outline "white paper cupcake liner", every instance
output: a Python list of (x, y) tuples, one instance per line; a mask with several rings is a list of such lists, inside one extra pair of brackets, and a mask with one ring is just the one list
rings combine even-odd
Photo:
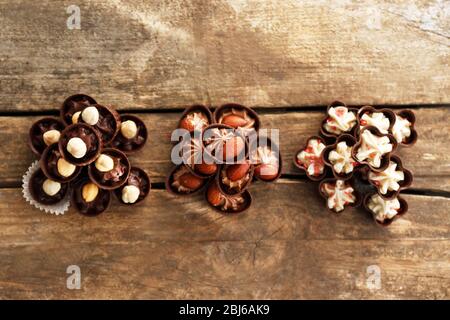
[(38, 202), (34, 200), (29, 190), (29, 182), (33, 173), (39, 169), (39, 161), (34, 161), (23, 176), (22, 181), (22, 191), (23, 195), (27, 202), (28, 202), (35, 207), (42, 211), (53, 214), (58, 215), (63, 215), (68, 209), (70, 205), (70, 192), (68, 191), (65, 197), (59, 202), (55, 204), (51, 205), (45, 205)]

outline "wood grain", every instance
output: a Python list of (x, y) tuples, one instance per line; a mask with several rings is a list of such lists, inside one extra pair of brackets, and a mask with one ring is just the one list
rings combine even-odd
[[(19, 189), (0, 189), (0, 260), (0, 298), (8, 298), (203, 298), (258, 299), (332, 298), (448, 298), (450, 294), (450, 258), (448, 248), (450, 241), (448, 213), (449, 199), (409, 195), (405, 196), (411, 207), (410, 212), (388, 228), (378, 228), (364, 211), (353, 209), (336, 216), (327, 212), (312, 183), (281, 180), (274, 184), (258, 183), (250, 188), (255, 202), (250, 210), (239, 216), (223, 216), (207, 207), (201, 194), (185, 198), (177, 198), (161, 190), (154, 190), (142, 205), (131, 209), (115, 203), (110, 211), (95, 218), (84, 217), (72, 211), (61, 217), (50, 216), (31, 208), (24, 202)], [(65, 289), (66, 267), (73, 264), (80, 266), (82, 274), (82, 289), (78, 291)], [(366, 267), (376, 264), (382, 269), (382, 287), (379, 291), (366, 288)], [(302, 194), (302, 201), (298, 201), (298, 194)]]
[(78, 0), (77, 4), (81, 10), (81, 30), (69, 30), (66, 25), (68, 3), (62, 0), (18, 1), (0, 0), (1, 19), (0, 24), (0, 111), (40, 110), (56, 108), (69, 93), (76, 91), (91, 94), (103, 103), (114, 104), (120, 109), (141, 108), (149, 109), (182, 107), (195, 103), (218, 105), (229, 101), (263, 107), (325, 105), (334, 99), (342, 99), (351, 104), (429, 104), (450, 102), (450, 21), (447, 1), (389, 1), (375, 0), (326, 2), (313, 0), (302, 1), (288, 0), (190, 0), (162, 1)]
[[(405, 167), (412, 170), (415, 174), (414, 188), (432, 189), (450, 191), (450, 145), (447, 140), (450, 135), (449, 121), (450, 109), (446, 108), (424, 108), (415, 110), (417, 118), (417, 129), (419, 133), (419, 139), (416, 145), (411, 148), (403, 148), (398, 152), (403, 158)], [(170, 153), (172, 146), (170, 139), (171, 132), (176, 126), (181, 113), (157, 113), (153, 114), (139, 114), (148, 126), (150, 133), (148, 143), (141, 152), (131, 157), (132, 163), (145, 169), (150, 175), (153, 182), (162, 182), (172, 167), (170, 159)], [(261, 119), (264, 128), (280, 129), (281, 152), (284, 158), (284, 174), (302, 176), (301, 172), (293, 166), (292, 160), (296, 151), (303, 146), (308, 136), (317, 134), (324, 112), (290, 112), (286, 113), (261, 113)], [(18, 184), (23, 174), (34, 159), (26, 144), (29, 127), (38, 117), (0, 117), (0, 130), (4, 137), (3, 147), (6, 152), (0, 153), (0, 174), (2, 183), (8, 185)]]

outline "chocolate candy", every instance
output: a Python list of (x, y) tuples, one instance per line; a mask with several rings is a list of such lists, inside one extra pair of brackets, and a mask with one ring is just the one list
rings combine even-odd
[(80, 123), (68, 126), (62, 133), (59, 142), (59, 150), (62, 155), (68, 162), (78, 166), (82, 166), (87, 165), (96, 160), (100, 154), (103, 144), (100, 136), (95, 128), (86, 124)]
[(58, 182), (47, 178), (41, 169), (39, 169), (32, 174), (29, 183), (29, 190), (34, 200), (40, 203), (47, 205), (52, 205), (57, 203), (61, 201), (65, 196), (68, 190), (68, 184)]
[(90, 216), (94, 216), (99, 214), (105, 211), (109, 207), (111, 199), (111, 191), (100, 188), (86, 177), (83, 178), (78, 180), (73, 184), (72, 189), (72, 195), (71, 199), (72, 205), (74, 205), (80, 213)]
[(145, 144), (147, 140), (147, 129), (143, 121), (137, 117), (132, 115), (125, 114), (120, 116), (120, 129), (111, 144), (115, 148), (120, 150), (125, 153), (132, 153), (142, 149)]
[(60, 116), (63, 122), (67, 125), (77, 123), (77, 121), (74, 122), (73, 120), (78, 119), (82, 110), (87, 107), (96, 103), (95, 99), (87, 95), (83, 94), (77, 94), (67, 98), (63, 103), (60, 110)]
[(64, 123), (60, 120), (54, 117), (45, 117), (35, 122), (31, 127), (29, 133), (29, 145), (31, 149), (36, 155), (40, 156), (45, 149), (46, 149), (48, 145), (55, 143), (59, 141), (61, 132), (63, 131), (65, 127)]
[(118, 188), (124, 184), (129, 177), (131, 166), (128, 159), (124, 153), (116, 149), (109, 148), (102, 150), (101, 154), (97, 157), (96, 161), (91, 163), (88, 168), (88, 172), (90, 179), (102, 189), (111, 190)]
[(125, 184), (118, 188), (114, 190), (115, 195), (120, 202), (127, 205), (137, 204), (146, 198), (150, 191), (151, 187), (150, 179), (149, 178), (145, 171), (137, 167), (132, 167), (128, 178)]
[(66, 183), (76, 178), (81, 171), (82, 167), (70, 163), (64, 159), (59, 150), (58, 143), (54, 143), (46, 148), (43, 153), (40, 160), (40, 166), (46, 176), (51, 179), (62, 183)]

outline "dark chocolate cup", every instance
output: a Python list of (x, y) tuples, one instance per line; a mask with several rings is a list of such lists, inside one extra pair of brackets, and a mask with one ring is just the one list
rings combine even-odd
[[(213, 180), (211, 180), (211, 181), (206, 189), (204, 194), (205, 196), (206, 201), (210, 206), (212, 208), (219, 213), (228, 215), (229, 214), (236, 214), (241, 213), (247, 210), (251, 205), (252, 201), (252, 197), (249, 191), (247, 190), (240, 194), (232, 196), (224, 194), (223, 195), (217, 185), (217, 181)], [(223, 210), (222, 211), (221, 206), (215, 206), (210, 203), (208, 199), (208, 192), (209, 188), (218, 188), (218, 192), (221, 193), (221, 197), (234, 197), (239, 196), (244, 198), (244, 202), (241, 207), (238, 208), (238, 210), (230, 210), (232, 209)]]
[(228, 103), (230, 104), (226, 104), (222, 105), (215, 110), (213, 116), (215, 123), (222, 124), (221, 118), (224, 113), (233, 109), (235, 109), (241, 111), (245, 111), (255, 122), (253, 126), (253, 127), (257, 133), (258, 132), (261, 124), (260, 119), (257, 113), (252, 109), (243, 105), (232, 103)]
[(45, 180), (48, 179), (47, 177), (41, 169), (37, 169), (31, 176), (29, 182), (29, 189), (30, 193), (34, 200), (42, 204), (47, 205), (53, 205), (58, 203), (64, 199), (68, 190), (68, 184), (61, 184), (61, 188), (57, 194), (53, 196), (50, 196), (45, 193), (42, 187)]
[[(185, 165), (181, 164), (182, 165), (177, 165), (170, 173), (167, 177), (165, 183), (166, 190), (170, 193), (179, 196), (185, 196), (194, 194), (203, 189), (208, 183), (211, 179), (212, 178), (202, 178), (198, 176), (193, 175), (191, 171)], [(186, 174), (187, 172), (195, 177), (203, 180), (203, 182), (200, 187), (190, 192), (180, 192), (176, 191), (172, 185), (174, 181), (174, 174), (179, 170), (186, 170)]]
[[(131, 167), (130, 175), (125, 184), (118, 188), (114, 190), (114, 194), (120, 203), (128, 206), (135, 205), (143, 201), (147, 197), (151, 190), (151, 182), (149, 177), (146, 172), (142, 169), (137, 167)], [(141, 191), (138, 198), (136, 202), (132, 203), (126, 203), (122, 201), (122, 189), (127, 185), (134, 185), (138, 187)], [(141, 179), (141, 181), (136, 181), (135, 176)]]
[(401, 196), (397, 196), (398, 201), (399, 199), (400, 204), (400, 208), (397, 214), (392, 219), (388, 219), (382, 222), (378, 221), (375, 217), (375, 214), (368, 206), (369, 199), (376, 193), (369, 193), (364, 197), (363, 204), (364, 209), (371, 214), (372, 217), (376, 224), (380, 226), (385, 227), (389, 226), (393, 221), (402, 216), (408, 211), (408, 203)]
[(54, 143), (46, 148), (43, 153), (39, 162), (41, 168), (43, 172), (49, 179), (62, 183), (66, 183), (71, 181), (77, 177), (81, 171), (82, 167), (77, 166), (73, 174), (69, 177), (65, 177), (59, 174), (57, 170), (57, 162), (53, 165), (56, 167), (51, 167), (50, 162), (49, 164), (50, 157), (56, 153), (56, 156), (62, 158), (61, 154), (59, 150), (58, 143)]
[[(354, 159), (360, 163), (368, 166), (371, 170), (376, 172), (380, 172), (385, 170), (389, 164), (390, 158), (392, 154), (396, 151), (398, 145), (396, 139), (390, 134), (382, 134), (376, 127), (372, 126), (368, 126), (363, 128), (360, 132), (360, 137), (358, 142), (354, 146), (352, 150), (352, 155)], [(358, 150), (362, 143), (362, 133), (367, 130), (373, 134), (379, 137), (383, 137), (384, 136), (388, 137), (392, 146), (392, 151), (387, 153), (383, 155), (380, 163), (380, 167), (377, 168), (372, 166), (368, 161), (359, 161), (356, 156)]]
[(111, 191), (99, 188), (98, 194), (96, 198), (91, 202), (85, 202), (82, 197), (82, 189), (84, 185), (88, 183), (92, 183), (88, 177), (84, 176), (85, 177), (76, 180), (72, 185), (71, 203), (77, 210), (80, 213), (87, 216), (96, 216), (105, 211), (109, 208), (111, 201)]
[(67, 98), (63, 103), (60, 109), (60, 116), (65, 125), (72, 125), (72, 118), (73, 114), (84, 109), (86, 107), (90, 105), (96, 104), (96, 100), (87, 95), (83, 94), (76, 94)]
[(416, 118), (414, 112), (410, 110), (406, 109), (398, 112), (396, 114), (401, 117), (408, 120), (411, 124), (411, 133), (409, 137), (404, 141), (398, 144), (402, 146), (404, 147), (408, 147), (413, 146), (416, 142), (418, 138), (418, 134), (415, 128)]
[[(64, 159), (73, 164), (79, 166), (84, 166), (89, 164), (96, 160), (102, 149), (103, 145), (99, 134), (97, 130), (93, 127), (89, 125), (83, 123), (79, 123), (68, 126), (64, 129), (58, 142), (59, 150), (62, 155)], [(81, 158), (76, 158), (69, 153), (66, 149), (67, 143), (69, 139), (75, 137), (79, 137), (76, 132), (79, 130), (84, 130), (89, 133), (93, 139), (94, 147), (87, 151), (86, 155)]]
[[(41, 119), (40, 119), (33, 124), (30, 129), (29, 132), (28, 144), (33, 153), (40, 156), (47, 147), (45, 143), (43, 138), (43, 134), (47, 131), (54, 129), (62, 132), (65, 127), (64, 123), (59, 119), (55, 117), (46, 117)], [(39, 127), (45, 127), (45, 130), (43, 130)]]
[(128, 139), (124, 137), (119, 129), (117, 134), (112, 142), (110, 143), (112, 147), (118, 149), (126, 154), (130, 154), (138, 151), (142, 149), (147, 141), (148, 135), (147, 129), (144, 123), (141, 119), (136, 116), (128, 114), (124, 114), (120, 116), (120, 124), (128, 120), (135, 122), (138, 130), (136, 135), (133, 139)]
[(214, 178), (220, 191), (225, 195), (227, 195), (231, 196), (241, 194), (247, 190), (248, 188), (252, 183), (254, 175), (254, 166), (250, 164), (249, 170), (246, 172), (249, 173), (249, 178), (247, 181), (240, 190), (236, 191), (230, 188), (224, 184), (222, 182), (222, 170), (226, 170), (229, 166), (233, 166), (231, 165), (221, 165), (218, 170), (216, 175), (215, 178)]
[[(179, 121), (178, 120), (177, 128), (180, 128), (181, 123), (184, 118), (189, 114), (195, 112), (200, 112), (204, 114), (207, 118), (210, 126), (214, 121), (213, 120), (213, 115), (210, 109), (207, 107), (203, 105), (196, 104), (186, 108), (182, 114)], [(194, 132), (196, 130), (191, 130), (190, 133)]]
[(324, 166), (323, 173), (317, 176), (310, 175), (305, 167), (298, 162), (297, 159), (297, 155), (307, 148), (308, 145), (310, 140), (317, 139), (321, 141), (325, 146), (326, 147), (327, 145), (324, 138), (319, 136), (310, 136), (306, 141), (304, 146), (295, 153), (293, 161), (295, 166), (299, 169), (304, 172), (309, 179), (313, 181), (320, 181), (326, 177), (327, 176), (327, 172), (329, 168), (324, 164)]
[[(326, 206), (327, 210), (335, 214), (339, 214), (343, 212), (344, 212), (347, 207), (353, 207), (355, 208), (360, 206), (363, 200), (362, 196), (359, 192), (355, 187), (355, 180), (352, 178), (348, 180), (343, 180), (345, 184), (349, 185), (353, 188), (355, 197), (355, 202), (346, 206), (345, 206), (343, 210), (338, 212), (329, 208), (327, 204)], [(318, 187), (319, 193), (325, 200), (328, 200), (328, 195), (322, 191), (322, 186), (326, 183), (336, 183), (337, 181), (342, 179), (329, 178), (325, 178), (327, 179), (324, 179), (320, 182)]]
[[(234, 129), (233, 127), (222, 124), (213, 124), (205, 128), (205, 129), (202, 133), (202, 139), (205, 150), (205, 152), (207, 156), (212, 158), (216, 164), (226, 164), (230, 162), (236, 163), (237, 158), (246, 159), (248, 158), (248, 153), (249, 149), (248, 140), (239, 131)], [(225, 159), (218, 158), (215, 154), (211, 154), (207, 149), (207, 145), (205, 144), (205, 140), (204, 135), (206, 131), (210, 129), (215, 129), (213, 128), (224, 129), (233, 130), (234, 135), (242, 138), (244, 143), (244, 148), (242, 152), (234, 157), (234, 159), (229, 158)]]
[(384, 199), (389, 200), (393, 199), (398, 196), (399, 192), (410, 187), (413, 181), (413, 176), (412, 172), (404, 168), (401, 160), (400, 157), (399, 157), (395, 155), (391, 155), (390, 160), (391, 161), (397, 164), (397, 169), (404, 172), (404, 180), (399, 183), (400, 187), (396, 192), (392, 190), (383, 195), (380, 191), (378, 186), (370, 179), (370, 172), (368, 175), (368, 180), (370, 184), (374, 186), (377, 190), (378, 194)]
[(127, 156), (122, 152), (116, 149), (112, 148), (107, 148), (102, 150), (101, 154), (105, 154), (117, 159), (118, 158), (120, 159), (122, 164), (124, 164), (126, 169), (125, 173), (121, 176), (119, 181), (114, 182), (110, 183), (102, 182), (100, 176), (104, 174), (104, 173), (99, 172), (95, 166), (95, 162), (91, 163), (88, 168), (88, 174), (90, 179), (94, 183), (100, 188), (107, 190), (113, 190), (118, 188), (125, 184), (129, 177), (131, 168), (131, 165)]
[(357, 139), (360, 133), (361, 127), (365, 128), (365, 125), (361, 125), (361, 119), (363, 115), (369, 113), (371, 114), (375, 112), (380, 112), (384, 114), (389, 120), (390, 125), (389, 126), (387, 131), (390, 133), (395, 123), (396, 119), (395, 113), (390, 109), (385, 108), (383, 109), (377, 109), (372, 106), (363, 106), (358, 110), (357, 117), (357, 124), (354, 136), (355, 136)]
[[(97, 104), (89, 105), (95, 107), (96, 107), (99, 112), (100, 116), (108, 122), (107, 126), (103, 125), (102, 121), (99, 120), (93, 127), (98, 131), (100, 136), (102, 140), (103, 145), (107, 145), (111, 143), (117, 135), (120, 128), (121, 120), (120, 116), (116, 110), (111, 107)], [(84, 123), (81, 114), (78, 123)]]
[(328, 166), (331, 170), (335, 178), (341, 180), (347, 180), (353, 177), (354, 172), (358, 170), (359, 164), (356, 160), (353, 159), (355, 163), (357, 163), (358, 164), (353, 166), (353, 171), (347, 174), (338, 173), (334, 170), (334, 166), (333, 165), (329, 160), (329, 153), (337, 148), (337, 144), (343, 141), (347, 143), (347, 146), (353, 147), (356, 143), (356, 140), (354, 136), (347, 134), (342, 134), (337, 138), (336, 142), (332, 145), (327, 146), (323, 151), (322, 154), (322, 159), (326, 166)]
[[(271, 179), (267, 179), (261, 178), (261, 176), (258, 170), (263, 164), (261, 163), (254, 163), (255, 170), (254, 174), (254, 178), (260, 181), (267, 182), (273, 182), (277, 180), (278, 180), (282, 173), (283, 163), (281, 152), (279, 148), (278, 144), (274, 143), (270, 138), (266, 137), (264, 138), (267, 139), (267, 145), (271, 150), (276, 152), (278, 155), (278, 172), (276, 176)], [(252, 153), (251, 153), (254, 149), (255, 151), (257, 150), (253, 148), (261, 147), (261, 146), (259, 146), (260, 137), (258, 135), (258, 139), (255, 141), (257, 145), (256, 146), (252, 145), (255, 143), (250, 143), (249, 147), (250, 149), (249, 156), (251, 163), (252, 161), (253, 164), (254, 160), (252, 157)], [(263, 148), (266, 145), (262, 145)]]
[(347, 134), (354, 135), (358, 123), (356, 118), (355, 124), (352, 129), (347, 132), (343, 132), (339, 134), (331, 133), (325, 130), (323, 126), (326, 122), (329, 116), (329, 112), (330, 108), (334, 107), (338, 107), (340, 106), (345, 107), (350, 111), (354, 112), (356, 117), (357, 115), (358, 109), (356, 108), (349, 107), (344, 103), (340, 101), (333, 101), (327, 108), (326, 115), (324, 118), (321, 123), (320, 130), (320, 134), (325, 137), (328, 138), (336, 138), (340, 135), (343, 134)]

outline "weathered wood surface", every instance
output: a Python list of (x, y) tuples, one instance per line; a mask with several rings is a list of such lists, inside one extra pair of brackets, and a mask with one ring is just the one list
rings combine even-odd
[(128, 1), (112, 0), (93, 1), (80, 0), (75, 3), (81, 8), (81, 30), (69, 30), (66, 25), (68, 2), (60, 0), (56, 1), (0, 0), (0, 111), (39, 110), (57, 107), (68, 94), (77, 91), (94, 95), (100, 102), (116, 104), (120, 109), (135, 108), (163, 108), (182, 107), (195, 103), (218, 104), (234, 101), (252, 106), (271, 107), (284, 106), (325, 105), (332, 99), (342, 99), (352, 104), (426, 104), (450, 102), (450, 22), (448, 1), (400, 1), (365, 0), (361, 1), (231, 0), (175, 0), (157, 1), (135, 0)]
[[(388, 228), (376, 227), (364, 211), (355, 208), (335, 217), (323, 209), (323, 201), (308, 183), (282, 180), (274, 184), (259, 183), (251, 187), (254, 204), (248, 212), (237, 216), (223, 216), (205, 206), (202, 195), (195, 195), (188, 198), (177, 198), (162, 190), (154, 190), (144, 204), (132, 209), (115, 204), (109, 212), (94, 218), (83, 217), (71, 210), (66, 216), (54, 217), (30, 208), (22, 199), (19, 189), (0, 189), (0, 261), (0, 298), (241, 298), (276, 298), (281, 299), (306, 298), (448, 298), (450, 294), (450, 258), (448, 249), (450, 242), (448, 211), (450, 200), (445, 198), (405, 195), (411, 207), (410, 212)], [(81, 268), (82, 290), (66, 290), (66, 267), (73, 264)], [(377, 264), (381, 269), (381, 290), (371, 290), (366, 287), (366, 267)]]
[[(415, 173), (414, 188), (432, 189), (450, 191), (450, 145), (447, 140), (450, 134), (449, 120), (450, 108), (430, 108), (415, 109), (417, 120), (417, 129), (419, 133), (419, 140), (413, 148), (402, 148), (398, 153), (403, 156), (404, 165)], [(153, 182), (162, 182), (172, 167), (170, 159), (170, 153), (172, 146), (170, 139), (171, 132), (176, 126), (181, 113), (139, 114), (149, 128), (149, 142), (139, 154), (131, 156), (132, 163), (147, 170), (151, 177)], [(280, 141), (282, 154), (284, 158), (284, 174), (303, 175), (300, 171), (294, 167), (292, 162), (295, 152), (304, 145), (307, 137), (317, 133), (324, 112), (290, 112), (288, 113), (265, 113), (261, 114), (262, 123), (264, 128), (280, 129)], [(0, 117), (0, 130), (3, 136), (3, 149), (7, 151), (0, 154), (0, 171), (1, 183), (12, 186), (19, 183), (23, 174), (34, 158), (26, 143), (29, 127), (38, 117)]]

